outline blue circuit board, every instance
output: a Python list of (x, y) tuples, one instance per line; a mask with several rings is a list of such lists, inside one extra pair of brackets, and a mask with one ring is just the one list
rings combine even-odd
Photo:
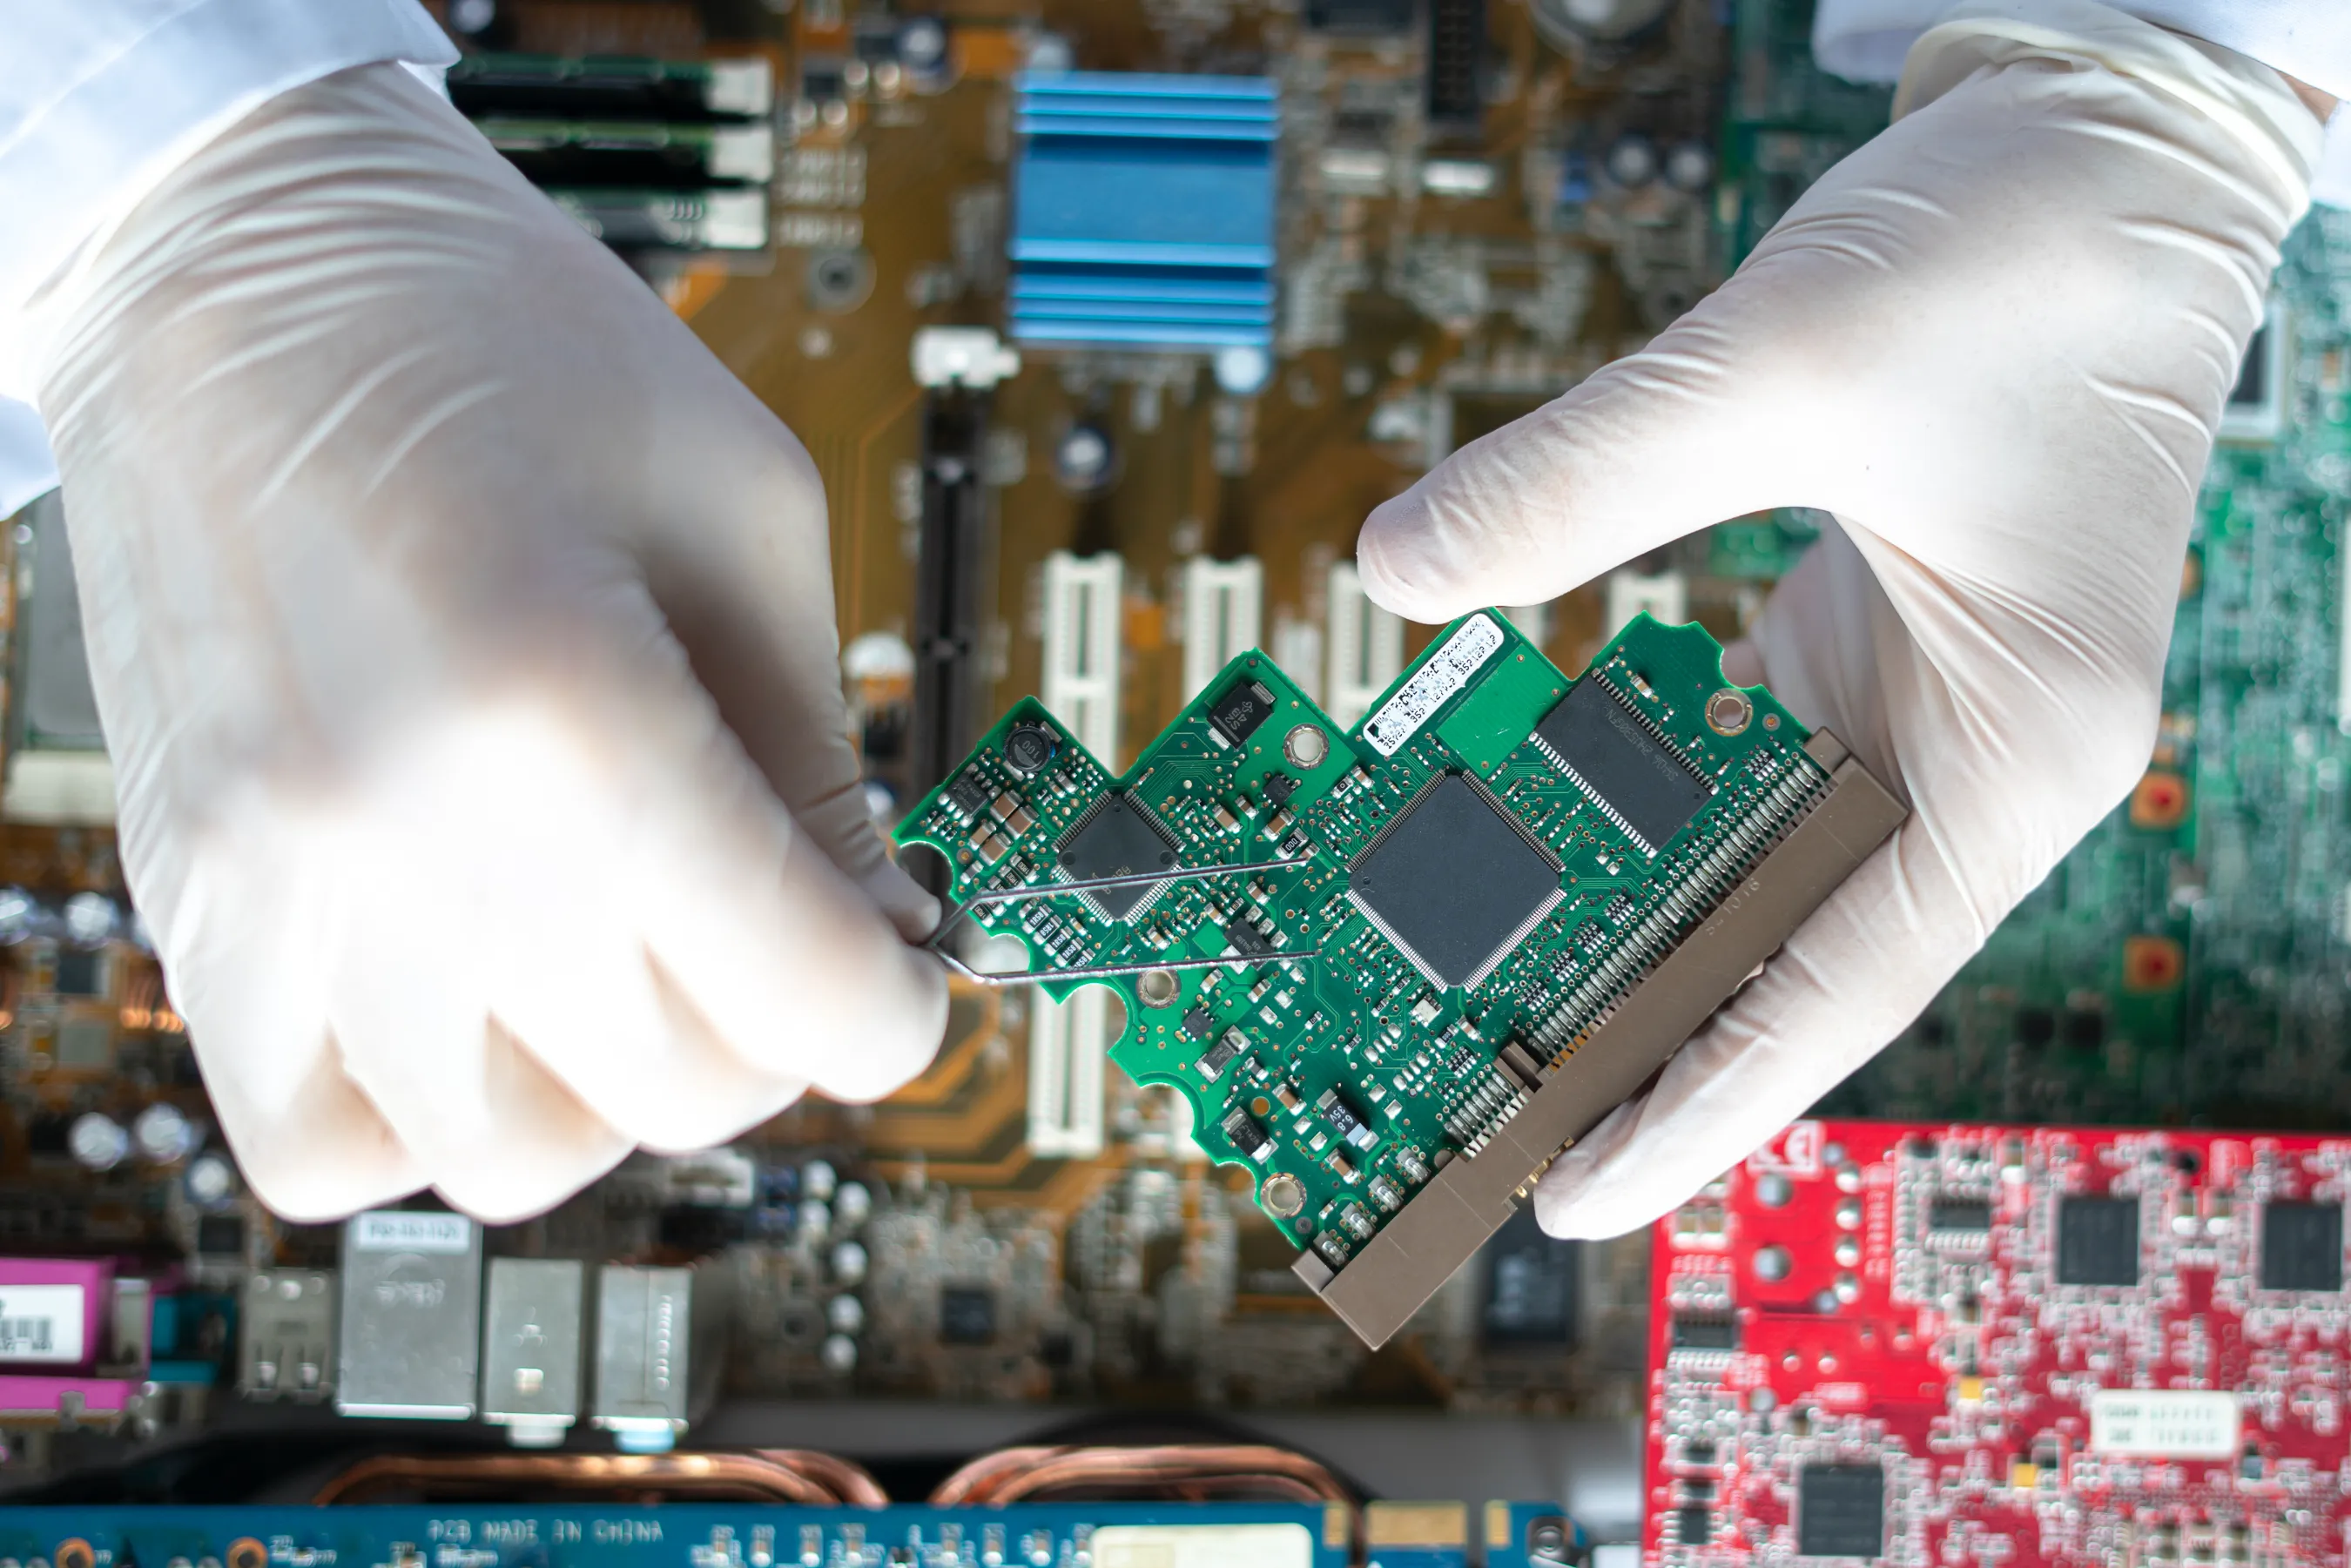
[(1396, 1508), (1361, 1530), (1354, 1510), (1341, 1506), (1241, 1503), (1029, 1505), (977, 1509), (897, 1506), (872, 1509), (687, 1503), (646, 1506), (44, 1507), (0, 1511), (0, 1562), (51, 1568), (124, 1568), (177, 1563), (221, 1568), (1345, 1568), (1359, 1561), (1386, 1568), (1544, 1568), (1581, 1552), (1581, 1538), (1552, 1504), (1494, 1502), (1479, 1510), (1446, 1504)]

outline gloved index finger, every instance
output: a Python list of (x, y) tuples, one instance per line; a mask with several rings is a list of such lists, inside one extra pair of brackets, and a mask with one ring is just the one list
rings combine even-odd
[(1437, 624), (1483, 604), (1531, 602), (1558, 596), (1622, 563), (1703, 527), (1802, 496), (1790, 471), (1800, 447), (1788, 437), (1785, 399), (1768, 393), (1764, 378), (1742, 365), (1729, 335), (1717, 328), (1719, 293), (1637, 355), (1617, 361), (1534, 413), (1464, 446), (1402, 495), (1375, 509), (1363, 529), (1356, 553), (1365, 589), (1375, 601), (1407, 619)]

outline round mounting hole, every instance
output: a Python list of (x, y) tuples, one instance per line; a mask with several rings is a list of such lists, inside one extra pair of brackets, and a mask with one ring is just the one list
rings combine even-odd
[(1753, 705), (1746, 694), (1734, 687), (1726, 687), (1713, 694), (1707, 701), (1705, 711), (1708, 725), (1719, 734), (1735, 736), (1744, 732), (1753, 717)]
[(1306, 1197), (1302, 1184), (1290, 1174), (1277, 1174), (1267, 1180), (1261, 1193), (1267, 1209), (1278, 1217), (1287, 1218), (1296, 1216), (1303, 1207)]
[(1136, 979), (1136, 996), (1145, 1008), (1163, 1009), (1173, 1005), (1180, 997), (1180, 980), (1173, 971), (1163, 968), (1144, 970)]

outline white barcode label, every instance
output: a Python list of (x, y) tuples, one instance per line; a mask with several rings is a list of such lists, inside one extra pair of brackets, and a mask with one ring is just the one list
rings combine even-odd
[(0, 1363), (79, 1364), (84, 1358), (85, 1291), (79, 1285), (51, 1284), (42, 1285), (0, 1286)]
[(1489, 615), (1480, 612), (1466, 620), (1416, 671), (1404, 685), (1384, 702), (1364, 727), (1364, 736), (1382, 757), (1392, 757), (1414, 737), (1428, 718), (1467, 685), (1479, 670), (1504, 643), (1504, 636)]
[(2092, 1451), (2119, 1457), (2202, 1458), (2231, 1458), (2236, 1452), (2240, 1430), (2240, 1404), (2235, 1393), (2207, 1390), (2109, 1390), (2095, 1392), (2090, 1402)]
[(463, 1254), (472, 1244), (472, 1221), (464, 1216), (434, 1212), (374, 1211), (357, 1215), (351, 1221), (350, 1241), (354, 1249), (363, 1251), (402, 1251), (440, 1254)]

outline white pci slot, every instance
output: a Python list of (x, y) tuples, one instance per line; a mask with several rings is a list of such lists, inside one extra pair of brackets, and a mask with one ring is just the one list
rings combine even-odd
[(1286, 612), (1278, 614), (1273, 624), (1270, 652), (1275, 664), (1311, 701), (1322, 703), (1324, 671), (1324, 627), (1318, 622)]
[(1104, 1064), (1111, 1038), (1109, 1012), (1110, 993), (1102, 987), (1089, 984), (1077, 989), (1066, 1002), (1056, 1002), (1040, 991), (1030, 993), (1030, 1010), (1027, 1144), (1031, 1154), (1043, 1157), (1088, 1158), (1101, 1155), (1104, 1143)]
[(1372, 604), (1363, 591), (1357, 569), (1351, 559), (1332, 564), (1327, 579), (1329, 679), (1323, 706), (1341, 727), (1352, 727), (1399, 675), (1404, 661), (1404, 622), (1400, 618)]
[(1118, 758), (1123, 568), (1120, 557), (1109, 553), (1082, 558), (1058, 550), (1046, 559), (1043, 574), (1042, 670), (1039, 697), (1106, 769), (1117, 770)]
[(1687, 582), (1681, 572), (1670, 570), (1652, 576), (1619, 569), (1606, 579), (1604, 637), (1613, 638), (1637, 615), (1645, 612), (1663, 625), (1679, 625), (1688, 621)]
[(1182, 599), (1184, 700), (1196, 696), (1231, 659), (1260, 645), (1263, 573), (1260, 562), (1253, 557), (1224, 562), (1194, 556), (1179, 569)]
[(1552, 601), (1531, 604), (1500, 607), (1502, 613), (1528, 641), (1542, 648), (1549, 643), (1552, 622)]

